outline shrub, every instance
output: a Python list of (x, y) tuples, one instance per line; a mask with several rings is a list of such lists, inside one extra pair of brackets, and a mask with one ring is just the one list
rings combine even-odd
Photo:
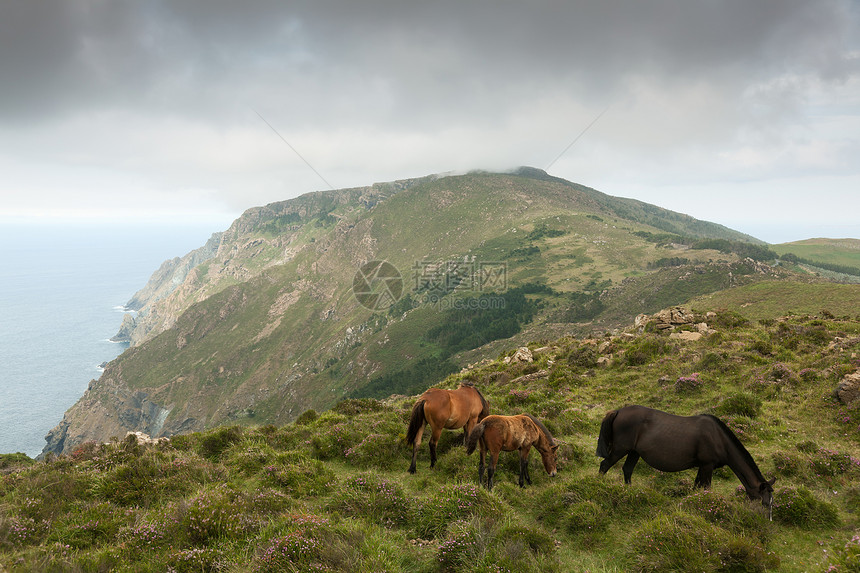
[(262, 573), (292, 571), (326, 570), (324, 563), (324, 556), (328, 534), (326, 530), (329, 525), (329, 520), (312, 514), (290, 515), (288, 530), (282, 534), (273, 537), (264, 542), (255, 561), (255, 570)]
[(780, 451), (776, 451), (771, 456), (777, 475), (788, 477), (805, 475), (806, 467), (806, 461), (799, 456), (788, 452)]
[(749, 321), (742, 315), (734, 311), (723, 310), (716, 313), (716, 315), (709, 320), (710, 324), (716, 328), (721, 329), (736, 329), (748, 325)]
[(377, 413), (391, 409), (391, 407), (384, 404), (378, 400), (369, 398), (361, 399), (346, 399), (339, 402), (332, 408), (332, 412), (352, 417), (367, 413)]
[(584, 369), (595, 368), (598, 364), (598, 354), (592, 345), (583, 345), (574, 347), (567, 356), (566, 360), (569, 366)]
[(361, 518), (373, 523), (377, 523), (389, 526), (401, 526), (408, 523), (412, 509), (410, 501), (404, 494), (399, 484), (380, 478), (373, 474), (362, 474), (343, 483), (341, 488), (332, 497), (329, 508), (349, 516)]
[(201, 455), (213, 461), (217, 461), (222, 453), (231, 445), (240, 441), (243, 439), (243, 431), (241, 427), (234, 426), (218, 428), (202, 436), (199, 446), (199, 451)]
[(786, 487), (775, 491), (773, 498), (773, 519), (778, 522), (807, 529), (813, 529), (829, 527), (835, 527), (839, 525), (838, 511), (832, 503), (818, 499), (807, 489), (803, 487)]
[(384, 469), (393, 469), (404, 462), (406, 458), (402, 438), (397, 432), (383, 431), (368, 434), (359, 442), (344, 452), (347, 461), (356, 466), (365, 468), (370, 467)]
[(417, 501), (413, 524), (418, 537), (438, 537), (444, 533), (445, 529), (450, 522), (467, 518), (480, 513), (484, 515), (493, 515), (500, 514), (501, 510), (485, 489), (476, 484), (461, 484), (457, 485), (444, 485), (429, 495)]
[(319, 415), (315, 410), (309, 409), (302, 413), (295, 421), (295, 425), (305, 425), (309, 424), (317, 419)]
[(682, 376), (678, 378), (674, 384), (675, 392), (682, 393), (694, 392), (700, 390), (704, 383), (699, 377), (699, 373), (694, 373), (688, 376)]
[(629, 344), (623, 355), (623, 363), (629, 366), (635, 366), (644, 365), (654, 361), (661, 356), (672, 353), (677, 352), (677, 347), (664, 337), (649, 335), (644, 335), (637, 338)]
[(747, 418), (754, 419), (759, 415), (762, 407), (762, 401), (757, 397), (748, 393), (736, 393), (725, 397), (715, 409), (715, 413), (720, 416), (742, 416)]
[(837, 451), (821, 448), (815, 453), (810, 462), (811, 468), (816, 477), (834, 477), (857, 471), (860, 461), (845, 453), (841, 453)]
[(0, 470), (6, 470), (14, 468), (19, 468), (29, 466), (35, 463), (35, 460), (31, 459), (26, 454), (20, 453), (0, 454)]
[(763, 543), (767, 541), (771, 534), (770, 524), (761, 505), (757, 502), (750, 502), (745, 496), (741, 499), (730, 499), (712, 491), (698, 490), (682, 500), (680, 505), (683, 510), (701, 517), (711, 523), (738, 535), (745, 537), (753, 537)]
[(107, 502), (90, 503), (82, 502), (76, 502), (70, 508), (68, 513), (52, 523), (51, 530), (46, 541), (61, 543), (75, 549), (85, 549), (95, 545), (113, 540), (123, 526), (127, 525), (129, 518), (128, 512)]
[[(648, 512), (666, 503), (666, 497), (652, 488), (639, 485), (635, 483), (628, 485), (596, 475), (583, 475), (575, 481), (564, 484), (552, 484), (538, 494), (537, 516), (551, 527), (560, 527), (565, 525), (565, 516), (569, 515), (572, 506), (585, 502), (595, 503), (608, 517), (619, 516), (629, 517)], [(584, 506), (579, 506), (580, 510), (587, 512)]]
[(273, 463), (263, 469), (264, 483), (283, 490), (290, 495), (298, 498), (328, 494), (336, 480), (334, 473), (322, 462), (312, 458), (306, 453), (299, 451), (293, 451), (280, 454)]
[(638, 571), (764, 571), (778, 566), (778, 559), (761, 547), (736, 536), (696, 515), (678, 512), (671, 514), (662, 514), (646, 522), (631, 535), (631, 542), (628, 548), (628, 556)]

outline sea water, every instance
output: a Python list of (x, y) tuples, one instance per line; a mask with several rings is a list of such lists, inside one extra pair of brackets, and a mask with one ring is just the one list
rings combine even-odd
[(90, 381), (101, 376), (100, 365), (117, 357), (128, 345), (110, 342), (122, 322), (125, 303), (141, 288), (164, 260), (183, 255), (203, 245), (212, 233), (223, 229), (208, 223), (190, 225), (142, 224), (129, 225), (95, 224), (0, 223), (0, 453), (22, 452), (32, 457), (42, 452), (47, 432), (62, 420), (64, 412), (80, 398)]

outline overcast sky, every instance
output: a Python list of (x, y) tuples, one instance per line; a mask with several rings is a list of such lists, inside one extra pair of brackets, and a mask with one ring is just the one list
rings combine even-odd
[(731, 227), (773, 243), (821, 236), (860, 238), (860, 2), (848, 0), (622, 0), (540, 2), (490, 1), (213, 1), (3, 0), (0, 15), (0, 221), (56, 218), (211, 222), (218, 231), (247, 208), (322, 189), (359, 186), (401, 178), (472, 169), (503, 170), (526, 164), (615, 196), (631, 197)]

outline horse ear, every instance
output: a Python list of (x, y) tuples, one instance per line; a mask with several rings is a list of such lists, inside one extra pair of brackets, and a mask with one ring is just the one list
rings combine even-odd
[(551, 449), (555, 453), (558, 448), (560, 444), (556, 443), (555, 442), (551, 448)]
[(771, 487), (772, 488), (776, 480), (776, 477), (775, 477), (768, 481), (767, 482)]

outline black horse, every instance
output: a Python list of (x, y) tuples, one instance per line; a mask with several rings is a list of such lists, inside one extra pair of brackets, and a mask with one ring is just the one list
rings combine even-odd
[(772, 517), (773, 486), (775, 478), (766, 481), (752, 457), (734, 433), (719, 419), (713, 415), (679, 416), (641, 406), (629, 406), (609, 412), (603, 419), (598, 440), (596, 454), (603, 459), (599, 471), (603, 475), (626, 454), (627, 458), (622, 468), (625, 482), (629, 484), (633, 470), (640, 457), (655, 469), (666, 472), (673, 472), (699, 467), (695, 482), (696, 487), (709, 488), (714, 469), (728, 465), (742, 483), (750, 500), (759, 499), (768, 511), (768, 518)]

